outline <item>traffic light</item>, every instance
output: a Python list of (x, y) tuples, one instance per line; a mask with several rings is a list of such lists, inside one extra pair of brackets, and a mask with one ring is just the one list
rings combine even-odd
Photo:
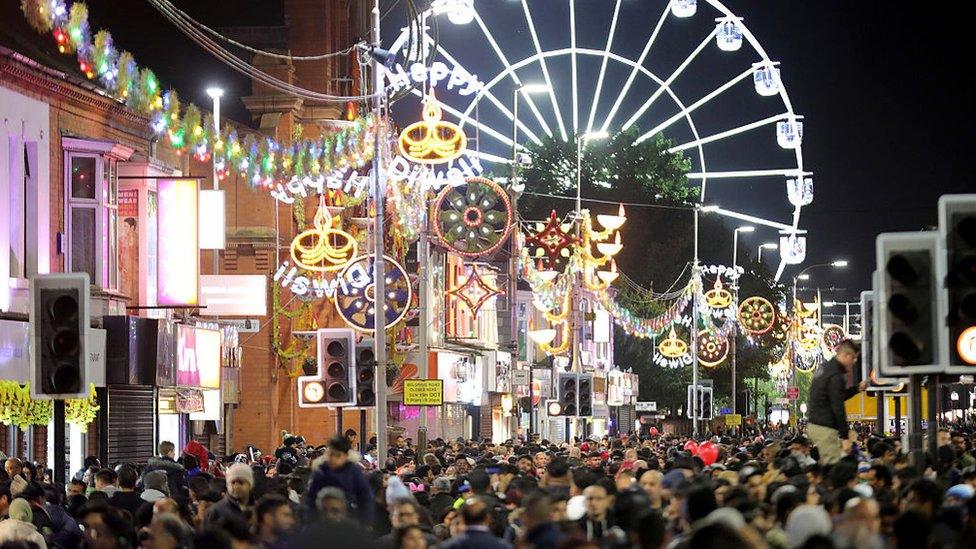
[(578, 410), (577, 405), (578, 383), (577, 374), (569, 372), (559, 372), (557, 375), (557, 400), (560, 406), (559, 413), (560, 416), (576, 416)]
[(875, 328), (874, 324), (876, 320), (874, 290), (861, 291), (860, 298), (861, 322), (861, 352), (860, 356), (861, 374), (862, 379), (869, 380), (871, 372), (876, 368), (875, 357), (876, 359), (876, 344), (873, 339), (875, 334)]
[(583, 373), (578, 375), (578, 416), (593, 416), (593, 375), (588, 373)]
[(356, 389), (355, 366), (354, 362), (355, 336), (351, 329), (321, 329), (317, 331), (319, 373), (322, 379), (324, 387), (324, 402), (329, 405), (337, 406), (346, 405), (354, 405), (356, 401)]
[(972, 373), (976, 360), (976, 194), (964, 195), (946, 195), (939, 199), (939, 227), (945, 248), (940, 260), (941, 274), (944, 274), (945, 292), (945, 316), (947, 331), (944, 337), (945, 353), (949, 373)]
[(945, 370), (940, 364), (940, 317), (938, 303), (939, 286), (936, 271), (939, 242), (939, 234), (933, 231), (923, 232), (885, 233), (878, 236), (876, 244), (876, 255), (879, 272), (876, 314), (879, 318), (878, 358), (881, 375), (896, 377), (911, 373), (938, 373)]
[(699, 413), (699, 419), (706, 420), (710, 420), (713, 418), (712, 387), (708, 386), (700, 386), (699, 395), (700, 398), (698, 411)]
[(370, 407), (376, 405), (375, 380), (377, 363), (376, 363), (372, 340), (364, 340), (356, 345), (355, 367), (356, 381), (356, 406), (361, 407)]
[(30, 323), (31, 395), (41, 398), (83, 398), (88, 396), (87, 350), (86, 341), (90, 324), (89, 312), (90, 282), (87, 272), (39, 275), (31, 277), (29, 319)]

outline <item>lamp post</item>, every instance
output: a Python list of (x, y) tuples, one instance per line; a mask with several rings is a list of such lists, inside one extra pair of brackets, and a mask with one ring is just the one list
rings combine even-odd
[[(738, 236), (740, 232), (747, 233), (751, 233), (755, 231), (755, 226), (741, 226), (733, 230), (732, 268), (736, 278), (733, 279), (733, 311), (737, 311), (739, 303), (738, 296), (739, 284), (738, 280), (737, 265)], [(732, 413), (734, 416), (737, 412), (736, 399), (736, 350), (738, 330), (738, 324), (736, 323), (733, 330), (731, 340), (731, 377)]]
[(761, 263), (762, 261), (762, 253), (764, 249), (773, 250), (778, 249), (778, 244), (771, 242), (761, 244), (758, 248), (758, 262)]
[[(516, 308), (518, 286), (517, 281), (517, 258), (515, 254), (514, 236), (510, 242), (509, 274), (508, 295), (510, 318), (510, 345), (512, 370), (513, 374), (518, 361), (518, 337), (517, 333), (518, 319), (517, 306)], [(541, 93), (550, 91), (549, 86), (542, 84), (517, 84), (513, 90), (512, 162), (509, 186), (514, 188), (518, 175), (518, 117), (520, 98), (521, 94)], [(527, 435), (532, 431), (532, 366), (530, 361), (529, 399), (530, 407), (530, 419)], [(517, 197), (513, 197), (512, 206), (515, 216), (516, 226), (518, 226), (518, 214)], [(514, 395), (515, 389), (513, 382), (512, 391)], [(517, 420), (516, 430), (521, 420)], [(526, 436), (527, 443), (530, 437)]]

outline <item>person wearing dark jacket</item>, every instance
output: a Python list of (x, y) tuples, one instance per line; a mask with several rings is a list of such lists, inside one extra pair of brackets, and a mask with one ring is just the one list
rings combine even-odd
[(335, 436), (330, 440), (325, 461), (313, 473), (302, 499), (302, 515), (307, 518), (315, 515), (316, 509), (315, 503), (317, 495), (322, 488), (331, 487), (339, 488), (347, 495), (353, 516), (359, 520), (361, 524), (371, 524), (373, 517), (373, 495), (365, 476), (360, 466), (349, 460), (350, 443), (346, 437), (340, 434)]
[(848, 376), (857, 360), (859, 351), (856, 345), (848, 339), (839, 345), (835, 356), (822, 367), (820, 372), (814, 379), (810, 387), (808, 411), (808, 434), (810, 439), (818, 449), (822, 466), (836, 463), (841, 457), (840, 437), (847, 438), (849, 431), (844, 405), (845, 401), (866, 388), (866, 381), (862, 381), (858, 387), (848, 387)]
[(120, 489), (108, 498), (108, 504), (112, 507), (126, 511), (134, 518), (142, 505), (147, 503), (135, 489), (138, 478), (138, 473), (136, 469), (130, 465), (123, 465), (119, 468), (118, 475), (118, 480)]
[(451, 492), (451, 479), (446, 477), (439, 477), (433, 481), (432, 490), (432, 494), (429, 507), (431, 512), (432, 519), (436, 522), (440, 522), (447, 510), (452, 508), (456, 498), (452, 497)]
[(169, 441), (161, 441), (158, 447), (159, 456), (151, 458), (147, 461), (147, 466), (143, 474), (158, 470), (164, 472), (167, 476), (167, 481), (170, 496), (176, 498), (184, 496), (186, 486), (186, 470), (184, 466), (175, 461), (175, 445)]
[(252, 469), (245, 464), (235, 463), (227, 470), (226, 477), (227, 493), (223, 499), (209, 508), (205, 516), (205, 525), (222, 524), (228, 521), (248, 521), (245, 512), (249, 506), (254, 485), (254, 478)]
[(464, 533), (447, 541), (442, 545), (442, 549), (510, 549), (511, 545), (507, 542), (494, 536), (488, 526), (491, 509), (481, 496), (472, 496), (461, 506), (461, 513), (464, 526)]

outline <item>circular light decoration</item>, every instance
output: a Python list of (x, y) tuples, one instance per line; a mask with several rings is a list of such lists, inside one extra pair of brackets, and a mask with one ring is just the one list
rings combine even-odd
[(705, 332), (699, 335), (698, 348), (698, 356), (700, 364), (709, 368), (717, 366), (727, 357), (729, 350), (729, 343), (727, 339), (708, 332)]
[(435, 204), (435, 218), (434, 229), (439, 240), (450, 249), (465, 257), (476, 257), (491, 253), (501, 246), (512, 230), (513, 211), (506, 191), (493, 181), (479, 177), (468, 177), (463, 185), (445, 187), (439, 195)]
[(835, 324), (828, 324), (824, 326), (822, 338), (824, 346), (832, 353), (835, 353), (841, 342), (845, 339), (846, 335), (842, 327)]
[(964, 330), (957, 339), (956, 349), (959, 356), (965, 363), (972, 365), (976, 365), (976, 326), (972, 326)]
[(705, 300), (708, 305), (715, 309), (723, 309), (729, 306), (732, 302), (732, 294), (724, 288), (720, 278), (716, 278), (713, 288), (704, 294)]
[(462, 129), (453, 123), (442, 120), (442, 110), (436, 99), (433, 88), (424, 99), (423, 120), (410, 125), (401, 132), (399, 139), (399, 148), (402, 155), (412, 162), (424, 164), (443, 164), (460, 157), (466, 147), (466, 137)]
[(747, 332), (753, 335), (765, 334), (771, 330), (775, 324), (776, 316), (776, 309), (770, 301), (760, 296), (754, 296), (746, 299), (741, 303), (738, 312), (739, 322)]
[(813, 357), (806, 357), (799, 355), (795, 358), (796, 370), (805, 373), (810, 373), (814, 371), (818, 365), (818, 361)]
[[(346, 323), (354, 329), (366, 332), (375, 331), (374, 313), (376, 300), (374, 278), (374, 255), (356, 257), (338, 276), (338, 284), (334, 300), (337, 311)], [(412, 296), (410, 281), (404, 268), (395, 260), (388, 256), (384, 256), (385, 264), (385, 295), (383, 300), (386, 319), (386, 330), (402, 321), (408, 312)]]
[(570, 249), (576, 241), (575, 237), (564, 231), (555, 210), (552, 210), (546, 224), (536, 223), (536, 233), (525, 238), (525, 245), (535, 247), (534, 256), (541, 259), (551, 268), (561, 257), (569, 258)]
[(561, 404), (557, 401), (549, 401), (547, 404), (547, 412), (550, 417), (558, 416), (562, 412), (562, 408)]
[(684, 341), (677, 337), (676, 332), (672, 326), (669, 335), (666, 339), (662, 340), (658, 347), (659, 352), (664, 356), (668, 358), (678, 358), (686, 354), (688, 350), (688, 346)]
[(358, 245), (354, 237), (347, 232), (335, 227), (335, 221), (325, 205), (323, 195), (313, 220), (313, 228), (303, 231), (294, 238), (290, 247), (292, 259), (297, 267), (310, 271), (319, 272), (335, 272), (343, 270), (358, 254)]

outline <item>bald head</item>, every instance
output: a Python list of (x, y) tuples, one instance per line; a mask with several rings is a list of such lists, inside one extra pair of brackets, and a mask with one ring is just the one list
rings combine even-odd
[(489, 514), (487, 505), (483, 499), (476, 496), (466, 500), (462, 506), (461, 513), (463, 521), (466, 526), (485, 525), (488, 521)]

